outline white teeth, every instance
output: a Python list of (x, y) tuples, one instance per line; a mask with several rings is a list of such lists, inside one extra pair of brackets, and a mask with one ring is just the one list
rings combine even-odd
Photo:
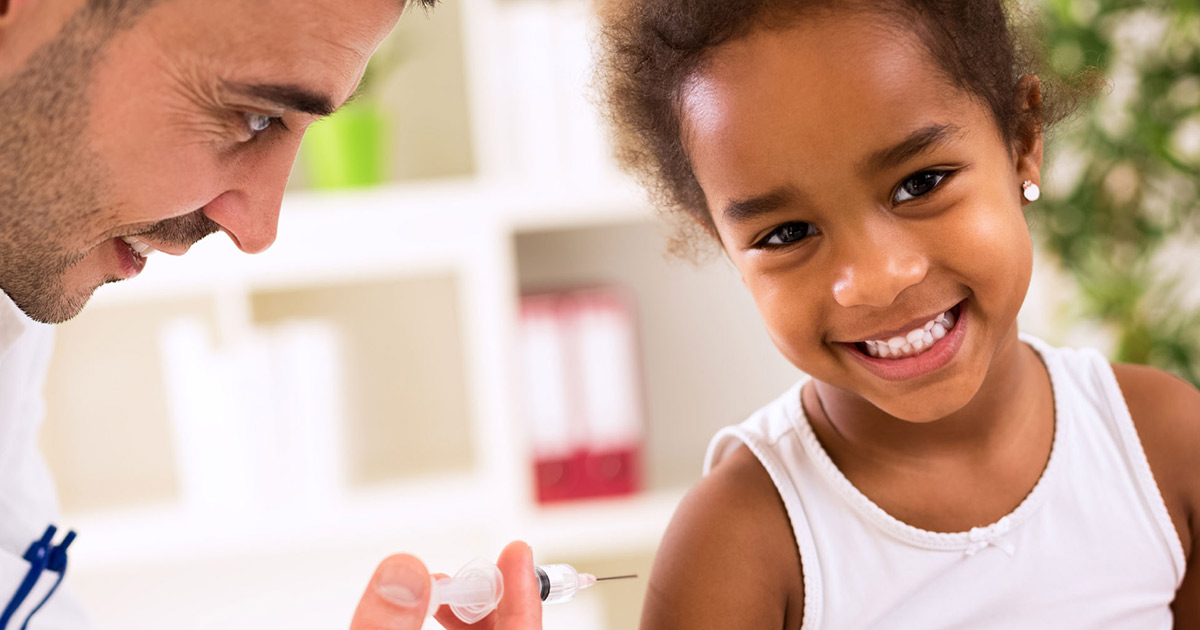
[(884, 340), (868, 340), (863, 343), (869, 356), (880, 358), (897, 358), (914, 356), (931, 347), (938, 340), (944, 338), (949, 330), (953, 328), (956, 320), (954, 314), (948, 311), (925, 323), (921, 328), (915, 329), (901, 336), (897, 336)]
[(157, 250), (145, 243), (134, 237), (128, 236), (121, 239), (132, 249), (141, 256), (146, 257), (156, 252)]

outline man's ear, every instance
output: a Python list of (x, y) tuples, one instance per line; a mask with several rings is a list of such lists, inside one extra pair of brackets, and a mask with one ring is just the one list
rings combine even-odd
[(0, 0), (0, 43), (3, 43), (13, 8), (11, 0)]
[(0, 28), (6, 27), (16, 15), (23, 9), (27, 8), (25, 5), (31, 4), (31, 0), (0, 0)]
[(0, 0), (0, 38), (3, 38), (5, 32), (15, 19), (18, 13), (29, 0)]
[(1043, 163), (1043, 139), (1042, 128), (1043, 118), (1041, 85), (1037, 75), (1027, 74), (1019, 80), (1016, 96), (1021, 114), (1013, 138), (1013, 153), (1015, 169), (1019, 182), (1030, 181), (1040, 186), (1040, 173)]
[(27, 4), (28, 0), (0, 0), (0, 25), (3, 25), (7, 17), (8, 18), (25, 4)]

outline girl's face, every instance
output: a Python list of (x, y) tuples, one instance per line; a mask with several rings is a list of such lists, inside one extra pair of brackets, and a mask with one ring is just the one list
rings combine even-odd
[(987, 107), (947, 81), (912, 35), (852, 16), (823, 16), (786, 30), (763, 29), (716, 49), (709, 63), (687, 84), (682, 101), (685, 142), (720, 240), (754, 298), (774, 343), (792, 363), (815, 378), (858, 395), (892, 416), (918, 422), (938, 419), (964, 407), (977, 392), (997, 356), (1015, 356), (1015, 320), (1031, 278), (1032, 244), (1022, 212), (1022, 181), (1039, 181), (1040, 139), (1026, 155), (1017, 155), (1005, 141)]

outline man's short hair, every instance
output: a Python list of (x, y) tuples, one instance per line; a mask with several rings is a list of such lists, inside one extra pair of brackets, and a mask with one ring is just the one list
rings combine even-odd
[(130, 27), (150, 8), (162, 0), (88, 0), (82, 10), (88, 24), (105, 26), (108, 31), (119, 31)]
[[(85, 7), (90, 18), (98, 19), (100, 23), (115, 30), (119, 30), (130, 27), (147, 9), (164, 0), (87, 0)], [(430, 10), (438, 4), (439, 0), (399, 0), (405, 7), (418, 4), (426, 10)]]

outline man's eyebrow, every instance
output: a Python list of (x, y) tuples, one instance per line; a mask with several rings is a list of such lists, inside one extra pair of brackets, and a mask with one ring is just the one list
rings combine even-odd
[(800, 199), (801, 195), (794, 187), (781, 187), (764, 194), (745, 199), (732, 200), (725, 204), (722, 215), (728, 220), (735, 223), (745, 223), (759, 216), (770, 213), (795, 203)]
[(229, 81), (224, 81), (223, 84), (226, 89), (234, 93), (274, 103), (284, 109), (297, 111), (320, 117), (328, 116), (338, 109), (330, 97), (295, 85), (254, 84)]
[(950, 124), (930, 124), (915, 131), (906, 138), (893, 146), (875, 152), (862, 162), (861, 169), (866, 172), (870, 173), (882, 171), (901, 164), (914, 157), (923, 153), (961, 133), (962, 129), (956, 125)]

